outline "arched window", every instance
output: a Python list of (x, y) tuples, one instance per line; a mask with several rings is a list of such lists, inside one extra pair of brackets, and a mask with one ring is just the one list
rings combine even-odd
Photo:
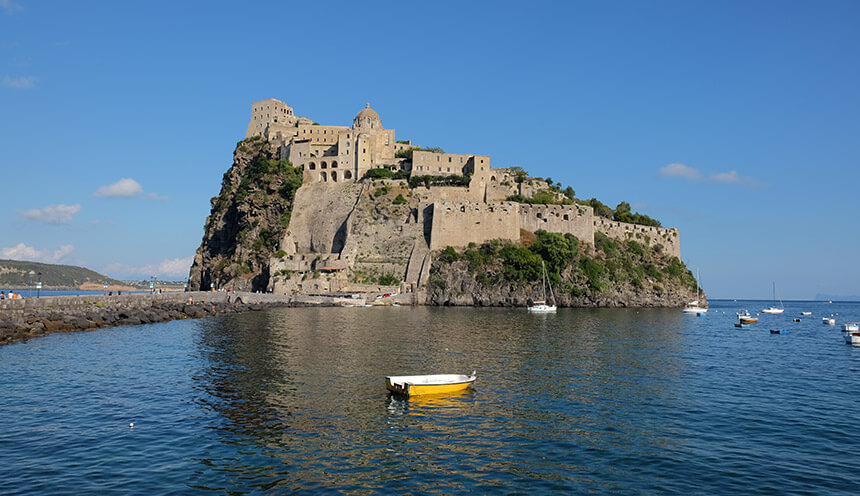
[(309, 165), (309, 169), (311, 170), (315, 170), (316, 168), (316, 164), (314, 162), (310, 162)]
[(322, 163), (321, 161), (321, 165), (320, 167), (321, 169), (325, 169), (327, 168), (327, 164), (324, 160)]
[(331, 164), (331, 168), (337, 168), (337, 162), (335, 161), (334, 160)]
[(496, 181), (496, 177), (495, 176), (491, 176), (491, 181), (494, 182)]
[(337, 171), (332, 171), (331, 173), (331, 177), (333, 182), (337, 182)]
[(350, 171), (348, 170), (347, 169), (344, 173), (344, 179), (348, 180), (352, 179), (352, 175)]
[(327, 180), (327, 173), (324, 171), (322, 171), (320, 176), (322, 180), (322, 181), (326, 182)]

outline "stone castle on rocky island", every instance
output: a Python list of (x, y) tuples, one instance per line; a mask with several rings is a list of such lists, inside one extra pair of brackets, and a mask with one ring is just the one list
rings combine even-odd
[[(514, 194), (527, 198), (551, 185), (540, 179), (531, 178), (517, 182), (514, 170), (491, 167), (488, 155), (442, 153), (439, 149), (423, 150), (409, 140), (396, 141), (394, 129), (385, 129), (378, 114), (368, 104), (354, 117), (352, 126), (320, 125), (306, 117), (297, 116), (289, 105), (273, 98), (253, 103), (246, 138), (262, 136), (280, 157), (303, 169), (303, 183), (296, 193), (290, 225), (279, 245), (279, 256), (273, 258), (270, 273), (290, 276), (274, 278), (274, 292), (359, 291), (356, 274), (391, 274), (409, 290), (418, 290), (427, 283), (433, 251), (449, 246), (460, 248), (496, 239), (519, 241), (523, 231), (545, 231), (571, 234), (591, 244), (597, 231), (618, 240), (638, 240), (680, 258), (679, 230), (619, 222), (595, 215), (591, 206), (518, 203), (506, 200)], [(406, 187), (403, 179), (362, 180), (369, 170), (381, 168), (396, 170), (409, 176), (469, 176), (468, 186), (430, 186)], [(370, 188), (408, 196), (408, 203), (385, 211), (382, 221), (379, 216), (380, 207), (367, 204), (375, 197)], [(297, 271), (305, 276), (292, 277)]]

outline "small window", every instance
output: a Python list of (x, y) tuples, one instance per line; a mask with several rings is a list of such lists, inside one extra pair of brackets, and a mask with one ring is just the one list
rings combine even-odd
[(448, 162), (451, 163), (452, 161), (452, 157), (448, 157)]

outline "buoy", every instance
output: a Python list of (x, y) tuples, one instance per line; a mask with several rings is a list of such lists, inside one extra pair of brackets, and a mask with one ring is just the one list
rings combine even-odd
[(133, 422), (129, 424), (129, 428), (132, 429), (134, 428), (134, 424)]

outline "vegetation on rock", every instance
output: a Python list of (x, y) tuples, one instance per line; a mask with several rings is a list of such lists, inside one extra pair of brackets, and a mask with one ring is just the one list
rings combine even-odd
[(268, 260), (275, 252), (279, 240), (288, 226), (296, 190), (302, 185), (303, 175), (301, 168), (295, 167), (287, 160), (276, 158), (274, 149), (259, 135), (238, 142), (232, 167), (223, 175), (221, 194), (211, 199), (211, 211), (206, 223), (204, 237), (191, 270), (191, 288), (204, 290), (214, 287), (230, 286), (252, 290), (266, 290), (269, 283)]
[(603, 304), (609, 306), (664, 306), (663, 301), (667, 299), (683, 304), (689, 296), (695, 294), (697, 282), (691, 273), (678, 258), (664, 255), (660, 248), (631, 238), (625, 241), (612, 240), (601, 233), (596, 233), (594, 246), (571, 235), (538, 231), (533, 236), (524, 236), (522, 242), (516, 243), (495, 240), (479, 245), (472, 244), (460, 253), (450, 246), (439, 252), (434, 261), (428, 290), (430, 301), (440, 304), (523, 304), (539, 295), (536, 289), (540, 287), (542, 261), (545, 265), (559, 305), (590, 306)]

